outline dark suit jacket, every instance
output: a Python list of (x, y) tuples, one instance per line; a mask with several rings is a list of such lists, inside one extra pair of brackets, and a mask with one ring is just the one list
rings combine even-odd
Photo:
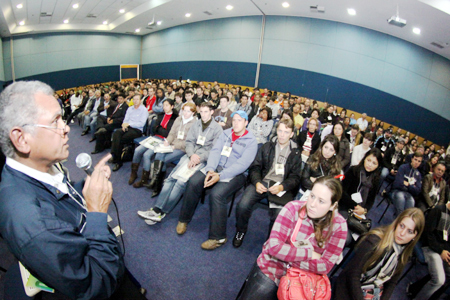
[[(95, 103), (97, 99), (97, 98), (94, 97), (88, 104), (86, 111), (87, 110), (91, 112), (94, 108)], [(98, 112), (99, 114), (100, 112), (99, 108), (104, 105), (104, 100), (101, 96), (100, 100), (100, 103), (97, 110)]]
[(113, 114), (112, 112), (110, 118), (113, 120), (113, 124), (121, 124), (123, 121), (125, 117), (126, 112), (128, 108), (128, 106), (125, 101)]
[[(107, 110), (107, 116), (109, 117), (113, 112), (117, 104), (118, 103), (110, 99), (109, 105), (110, 105), (108, 109)], [(99, 114), (104, 111), (105, 104), (102, 100), (98, 108), (98, 114)]]

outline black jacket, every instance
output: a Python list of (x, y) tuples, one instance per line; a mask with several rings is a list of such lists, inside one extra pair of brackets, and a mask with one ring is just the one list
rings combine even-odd
[[(122, 124), (125, 117), (126, 112), (129, 106), (128, 106), (126, 102), (124, 102), (115, 112), (116, 107), (114, 108), (113, 113), (110, 113), (112, 114), (107, 116), (113, 120), (113, 124)], [(118, 103), (117, 105), (119, 105)]]
[[(277, 138), (274, 138), (270, 141), (265, 143), (258, 151), (254, 161), (249, 168), (249, 180), (255, 187), (257, 183), (262, 181), (269, 171), (273, 163), (275, 155), (275, 149), (277, 142)], [(281, 184), (286, 192), (291, 193), (293, 197), (297, 194), (300, 184), (301, 162), (301, 157), (300, 152), (295, 142), (291, 141), (290, 144), (290, 154), (287, 159), (284, 170), (284, 177)]]
[[(310, 155), (311, 155), (319, 148), (321, 140), (318, 132), (315, 132), (311, 142), (311, 150)], [(307, 132), (309, 132), (305, 130), (305, 131), (300, 132), (297, 138), (297, 143), (300, 150), (300, 154), (303, 149), (302, 148), (307, 138)]]
[(395, 147), (390, 147), (385, 151), (383, 159), (383, 166), (387, 168), (390, 172), (392, 169), (398, 170), (398, 169), (402, 163), (403, 164), (404, 159), (404, 155), (402, 151), (399, 151), (399, 153), (397, 157), (397, 161), (394, 166), (391, 162), (396, 150), (395, 151)]
[(156, 121), (153, 124), (153, 131), (154, 135), (158, 135), (163, 137), (167, 137), (178, 115), (174, 110), (171, 117), (169, 120), (168, 124), (166, 128), (161, 127), (161, 123), (165, 115), (166, 114), (158, 114)]
[[(358, 187), (360, 184), (360, 175), (357, 166), (353, 166), (345, 173), (345, 177), (342, 182), (343, 188), (343, 194), (341, 199), (339, 202), (339, 210), (349, 211), (347, 209), (352, 209), (358, 204), (353, 200), (351, 199), (351, 195), (357, 192)], [(372, 187), (365, 201), (365, 205), (362, 205), (364, 209), (365, 207), (369, 212), (372, 207), (374, 203), (379, 183), (378, 181), (372, 183)]]
[(338, 174), (330, 174), (331, 168), (325, 163), (323, 163), (317, 169), (312, 169), (310, 163), (311, 157), (310, 157), (304, 167), (301, 178), (301, 187), (304, 191), (313, 189), (312, 188), (313, 183), (310, 179), (310, 177), (312, 177), (316, 178), (325, 176), (330, 175), (340, 175)]

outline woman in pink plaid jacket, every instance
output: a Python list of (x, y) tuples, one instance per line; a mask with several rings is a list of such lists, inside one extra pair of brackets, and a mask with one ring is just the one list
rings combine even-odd
[[(255, 265), (247, 278), (245, 285), (238, 299), (255, 299), (262, 300), (277, 299), (277, 291), (280, 278), (286, 274), (288, 267), (295, 267), (318, 274), (327, 274), (337, 262), (344, 248), (347, 234), (347, 225), (345, 219), (337, 212), (337, 206), (342, 194), (342, 186), (338, 179), (329, 176), (319, 178), (315, 181), (310, 194), (307, 200), (292, 201), (286, 204), (276, 219), (269, 238), (265, 243)], [(304, 215), (300, 229), (295, 240), (295, 245), (290, 242), (296, 224), (301, 214)]]

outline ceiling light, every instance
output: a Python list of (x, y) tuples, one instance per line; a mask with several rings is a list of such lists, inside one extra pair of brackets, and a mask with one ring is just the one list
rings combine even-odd
[(25, 23), (26, 22), (22, 21), (18, 24), (21, 26), (25, 25)]
[(192, 15), (189, 13), (187, 13), (186, 12), (185, 17), (190, 17)]
[(284, 8), (288, 8), (290, 6), (288, 2), (283, 2), (282, 5)]
[(125, 11), (125, 9), (123, 9), (119, 10), (120, 13), (124, 13)]
[(233, 6), (231, 5), (227, 5), (226, 8), (228, 10), (232, 10), (233, 8)]
[(66, 24), (69, 23), (69, 20), (67, 19), (62, 22)]
[(157, 21), (157, 25), (161, 25), (162, 23), (162, 21)]
[(18, 4), (16, 7), (19, 9), (23, 8), (23, 4)]
[(422, 33), (421, 32), (420, 28), (415, 27), (414, 29), (413, 27), (413, 33), (418, 34)]
[(103, 25), (107, 25), (108, 23), (108, 21), (103, 21)]
[(348, 8), (347, 11), (349, 15), (356, 15), (356, 13), (355, 9), (351, 8)]
[(74, 4), (72, 7), (75, 9), (77, 9), (79, 6), (79, 4)]
[(140, 29), (138, 28), (134, 30), (136, 31), (134, 32), (140, 32)]

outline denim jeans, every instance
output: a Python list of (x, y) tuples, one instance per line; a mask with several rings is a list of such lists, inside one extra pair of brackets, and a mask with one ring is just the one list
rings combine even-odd
[(167, 164), (178, 160), (185, 155), (185, 152), (181, 150), (177, 149), (176, 149), (171, 153), (157, 153), (155, 157), (155, 160), (163, 161), (164, 162), (163, 169), (162, 171), (165, 172), (166, 170), (166, 166)]
[(431, 278), (416, 296), (415, 299), (428, 299), (441, 287), (445, 284), (446, 280), (450, 280), (450, 266), (442, 260), (440, 254), (435, 252), (428, 247), (422, 247), (425, 258), (426, 263), (427, 261), (429, 273)]
[(142, 145), (141, 145), (136, 148), (134, 153), (132, 162), (136, 164), (139, 164), (143, 159), (143, 169), (146, 171), (150, 171), (151, 164), (153, 155), (154, 155), (154, 150), (148, 148)]
[(237, 300), (276, 300), (278, 287), (273, 280), (272, 280), (262, 272), (258, 265), (255, 263), (253, 267), (246, 280), (245, 285), (240, 295), (239, 294)]
[[(174, 179), (172, 176), (176, 171), (185, 161), (190, 159), (185, 154), (180, 160), (178, 164), (172, 171), (168, 177), (165, 181), (162, 189), (154, 206), (158, 208), (163, 212), (167, 214), (171, 212), (175, 207), (178, 203), (185, 190), (187, 183), (180, 180)], [(204, 163), (200, 163), (199, 169), (204, 168)]]
[(379, 181), (379, 185), (378, 189), (381, 190), (381, 188), (383, 185), (384, 181), (389, 174), (390, 172), (388, 168), (384, 167), (383, 168), (381, 172)]
[[(248, 224), (250, 218), (252, 214), (254, 205), (255, 205), (262, 200), (268, 197), (267, 193), (259, 194), (256, 190), (255, 185), (251, 184), (246, 188), (242, 197), (236, 208), (236, 230), (240, 232), (247, 232)], [(269, 234), (274, 223), (278, 215), (281, 210), (280, 208), (270, 208), (269, 211), (270, 221), (269, 230)]]
[(392, 191), (392, 197), (393, 203), (396, 209), (396, 214), (398, 215), (403, 211), (408, 208), (414, 207), (415, 202), (413, 197), (410, 193), (396, 189)]
[[(213, 239), (217, 240), (226, 238), (227, 211), (227, 207), (229, 196), (239, 190), (244, 185), (246, 177), (242, 174), (239, 174), (230, 181), (228, 182), (218, 182), (206, 189), (211, 191), (209, 195), (210, 209), (210, 218), (209, 239)], [(188, 180), (180, 214), (179, 221), (185, 223), (189, 223), (192, 219), (204, 188), (204, 181), (207, 176), (200, 171), (198, 171)]]

